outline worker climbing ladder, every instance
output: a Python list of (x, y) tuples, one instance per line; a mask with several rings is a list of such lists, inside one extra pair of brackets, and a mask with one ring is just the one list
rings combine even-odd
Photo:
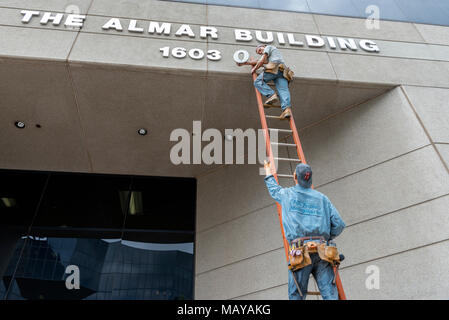
[[(261, 124), (265, 139), (267, 156), (271, 164), (272, 173), (277, 182), (279, 183), (278, 178), (293, 178), (293, 174), (278, 174), (275, 160), (280, 161), (294, 162), (299, 163), (299, 162), (306, 163), (306, 161), (293, 116), (288, 119), (290, 129), (287, 129), (268, 127), (267, 119), (280, 120), (280, 117), (265, 114), (265, 107), (275, 107), (271, 105), (267, 106), (263, 104), (261, 95), (259, 91), (255, 89)], [(297, 154), (297, 158), (291, 158), (275, 157), (272, 148), (273, 145), (282, 146), (289, 148), (295, 148)], [(276, 202), (279, 221), (280, 223), (287, 263), (289, 265), (289, 244), (285, 237), (282, 221), (282, 208), (280, 204)], [(272, 131), (277, 131), (277, 133), (286, 133), (292, 137), (294, 143), (277, 142), (271, 142), (270, 137)], [(337, 286), (338, 294), (340, 300), (346, 300), (346, 298), (338, 271), (338, 264), (334, 264), (335, 279), (334, 280)], [(306, 292), (310, 295), (320, 295), (320, 292)], [(253, 81), (256, 80), (257, 75), (253, 72)]]

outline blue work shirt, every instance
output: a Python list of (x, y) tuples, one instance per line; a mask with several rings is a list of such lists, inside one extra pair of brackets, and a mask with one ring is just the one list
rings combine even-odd
[(297, 238), (311, 236), (322, 236), (327, 240), (331, 240), (340, 234), (343, 230), (345, 225), (338, 212), (329, 199), (323, 194), (311, 188), (304, 188), (297, 184), (293, 187), (287, 188), (282, 188), (276, 181), (273, 175), (264, 178), (270, 195), (282, 206), (282, 218), (284, 230), (286, 238), (289, 242)]
[(266, 46), (263, 52), (264, 54), (266, 53), (268, 57), (268, 62), (280, 63), (285, 64), (284, 60), (281, 53), (280, 52), (275, 46), (269, 45), (267, 46)]

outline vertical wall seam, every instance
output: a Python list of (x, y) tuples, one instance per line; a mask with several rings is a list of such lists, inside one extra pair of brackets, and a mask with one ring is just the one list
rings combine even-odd
[(413, 27), (421, 38), (424, 43), (428, 45), (430, 44), (424, 37), (423, 35), (419, 30), (416, 25), (416, 23), (412, 23), (414, 22), (411, 23)]
[[(326, 50), (326, 54), (328, 58), (330, 64), (336, 79), (336, 82), (339, 82), (338, 76), (337, 74), (331, 58), (331, 57), (329, 53), (331, 52), (327, 51)], [(313, 21), (315, 25), (319, 35), (322, 36), (324, 36), (323, 35), (316, 20), (315, 15), (316, 14), (311, 14), (312, 16)], [(307, 2), (306, 1), (308, 7), (309, 6)], [(310, 11), (310, 8), (309, 9)]]
[[(83, 141), (84, 149), (86, 153), (89, 165), (90, 172), (93, 172), (93, 165), (91, 156), (87, 146), (86, 132), (84, 127), (82, 121), (77, 94), (76, 87), (71, 70), (69, 59), (73, 49), (81, 32), (82, 26), (78, 31), (67, 56), (65, 62), (67, 73), (70, 83), (77, 113), (79, 123)], [(89, 5), (88, 9), (86, 11), (86, 17), (89, 12), (94, 0), (92, 0)]]
[(69, 64), (67, 62), (66, 67), (66, 68), (68, 76), (72, 90), (74, 100), (78, 118), (80, 129), (82, 136), (81, 138), (83, 142), (84, 149), (86, 153), (88, 161), (89, 164), (90, 172), (93, 172), (93, 165), (91, 156), (87, 146), (86, 132), (82, 122), (78, 99), (76, 91), (76, 87), (73, 78), (70, 68)]
[(440, 160), (449, 175), (449, 167), (448, 165), (439, 151), (429, 132), (425, 126), (415, 107), (411, 101), (411, 100), (402, 84), (400, 87), (409, 105), (416, 117), (422, 128), (428, 139), (430, 143), (434, 149)]

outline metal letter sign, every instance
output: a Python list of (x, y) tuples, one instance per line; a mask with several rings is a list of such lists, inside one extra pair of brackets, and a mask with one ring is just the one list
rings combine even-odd
[(239, 50), (234, 53), (233, 58), (236, 63), (244, 63), (248, 61), (249, 57), (249, 53), (245, 50)]

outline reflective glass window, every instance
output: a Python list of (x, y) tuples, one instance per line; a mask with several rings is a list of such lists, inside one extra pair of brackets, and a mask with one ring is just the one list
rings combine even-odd
[(370, 6), (378, 6), (380, 19), (391, 20), (406, 21), (407, 19), (403, 12), (394, 0), (358, 0), (353, 2), (357, 9), (364, 14), (362, 15), (366, 17), (372, 14), (370, 9), (367, 14), (367, 8)]
[(411, 21), (421, 23), (426, 23), (444, 25), (449, 25), (449, 6), (446, 0), (429, 0), (425, 1), (419, 0), (395, 0), (398, 5), (404, 13), (408, 21)]
[[(183, 178), (142, 177), (61, 173), (39, 173), (0, 171), (0, 197), (2, 202), (0, 221), (0, 299), (193, 299), (193, 286), (196, 180)], [(69, 290), (66, 285), (71, 271), (67, 269), (74, 266), (79, 270), (79, 289)], [(11, 212), (19, 212), (18, 216), (13, 219), (6, 217)]]
[(195, 3), (254, 8), (274, 10), (302, 12), (363, 18), (367, 17), (366, 8), (372, 4), (380, 8), (380, 19), (398, 21), (402, 21), (442, 25), (449, 26), (449, 1), (445, 0), (285, 0), (281, 1), (271, 0), (160, 0), (163, 1), (171, 1)]
[(279, 10), (283, 10), (299, 12), (310, 12), (310, 9), (308, 5), (307, 0), (285, 0), (281, 1), (277, 0), (259, 0), (259, 4), (260, 8), (265, 9)]
[[(19, 299), (34, 300), (75, 300), (84, 299), (88, 300), (119, 299), (123, 300), (154, 299), (160, 300), (173, 299), (193, 299), (193, 242), (190, 246), (182, 245), (156, 246), (152, 244), (123, 241), (119, 239), (67, 238), (38, 237), (30, 236), (20, 239), (16, 248), (13, 259), (2, 278), (0, 293), (6, 294), (6, 288), (10, 289), (3, 298), (15, 300)], [(124, 268), (110, 268), (110, 264), (129, 265)], [(79, 279), (79, 286), (69, 289), (67, 284), (75, 286)], [(74, 265), (77, 269), (78, 279), (72, 270)], [(147, 262), (151, 256), (151, 265)], [(51, 255), (45, 255), (48, 250)], [(156, 264), (160, 268), (153, 268)], [(13, 267), (18, 263), (18, 268)]]
[(334, 15), (353, 16), (355, 17), (362, 16), (364, 12), (361, 12), (354, 4), (353, 0), (337, 0), (339, 1), (331, 0), (307, 0), (310, 8), (313, 13), (317, 13)]
[(207, 0), (206, 3), (212, 5), (223, 5), (234, 6), (243, 7), (258, 8), (259, 6), (259, 0)]

